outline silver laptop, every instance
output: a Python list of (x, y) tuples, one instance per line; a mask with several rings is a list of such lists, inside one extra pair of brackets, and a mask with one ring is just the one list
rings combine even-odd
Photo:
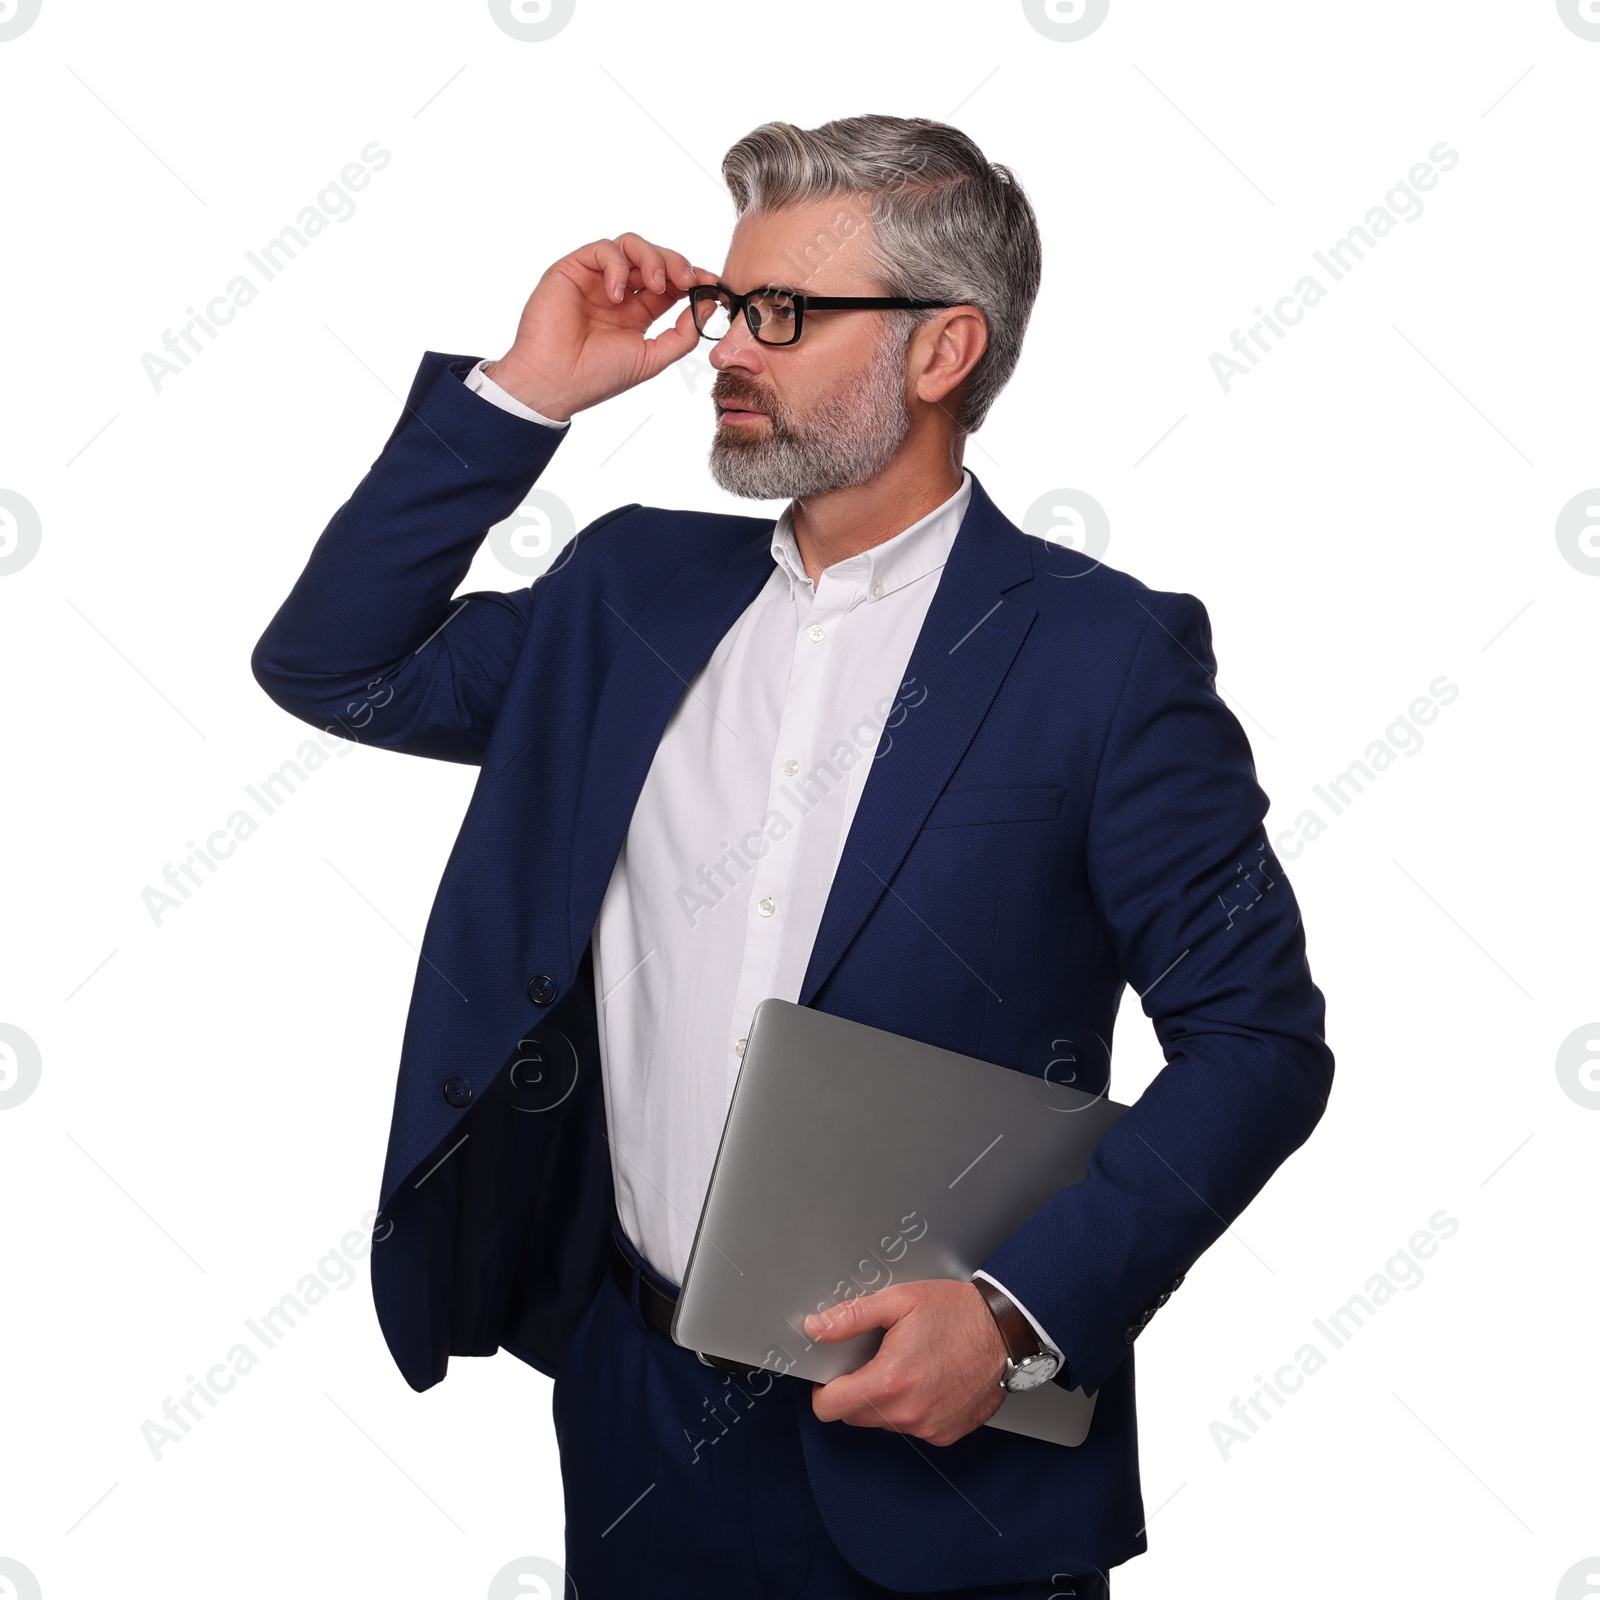
[[(816, 1344), (801, 1332), (805, 1315), (894, 1282), (940, 1277), (966, 1280), (988, 1255), (1060, 1188), (1083, 1179), (1093, 1145), (1126, 1108), (1072, 1087), (1072, 1048), (1058, 1044), (1059, 1061), (1045, 1078), (966, 1056), (770, 997), (757, 1006), (672, 1324), (674, 1342), (702, 1353), (816, 1381), (828, 1381), (866, 1364), (882, 1342), (882, 1329), (839, 1344)], [(1008, 1395), (988, 1425), (1065, 1445), (1079, 1445), (1088, 1434), (1095, 1398), (1051, 1381), (1034, 1390)]]

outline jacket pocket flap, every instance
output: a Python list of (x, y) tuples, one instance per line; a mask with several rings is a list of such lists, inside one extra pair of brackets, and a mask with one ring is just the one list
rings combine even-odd
[(989, 786), (948, 791), (936, 802), (924, 824), (924, 828), (1054, 819), (1059, 813), (1066, 791), (1064, 786)]

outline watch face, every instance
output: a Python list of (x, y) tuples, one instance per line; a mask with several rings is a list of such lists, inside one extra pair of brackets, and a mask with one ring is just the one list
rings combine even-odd
[(1040, 1386), (1053, 1378), (1059, 1365), (1055, 1356), (1047, 1352), (1017, 1363), (1003, 1385), (1009, 1392), (1024, 1392)]

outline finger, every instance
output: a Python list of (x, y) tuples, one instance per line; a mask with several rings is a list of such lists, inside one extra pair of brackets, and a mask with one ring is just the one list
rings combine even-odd
[(663, 247), (662, 253), (671, 283), (680, 289), (685, 290), (699, 282), (696, 270), (681, 253)]
[(904, 1308), (890, 1291), (884, 1290), (842, 1302), (806, 1317), (802, 1326), (806, 1336), (817, 1342), (837, 1342), (854, 1337), (873, 1328), (890, 1328), (904, 1313)]
[(666, 247), (656, 247), (665, 266), (668, 282), (683, 291), (698, 284), (713, 284), (720, 281), (718, 273), (694, 265), (681, 253)]
[(643, 287), (658, 293), (665, 292), (668, 283), (666, 259), (660, 249), (636, 233), (628, 232), (618, 236), (616, 242), (630, 260), (639, 270)]
[(721, 278), (718, 272), (694, 265), (681, 257), (677, 257), (682, 264), (682, 274), (674, 279), (686, 288), (699, 284), (715, 284), (720, 282)]
[(669, 267), (666, 272), (653, 274), (648, 266), (630, 265), (627, 278), (628, 292), (640, 298), (652, 298), (664, 306), (683, 297), (696, 280), (681, 285), (676, 282)]
[(598, 239), (574, 254), (574, 259), (600, 279), (602, 292), (605, 299), (613, 303), (622, 300), (627, 291), (630, 263), (614, 239)]
[(806, 1336), (816, 1342), (836, 1342), (854, 1335), (852, 1306), (857, 1302), (845, 1301), (819, 1310), (803, 1318), (802, 1329)]
[(681, 285), (675, 282), (670, 269), (652, 277), (649, 265), (630, 265), (626, 281), (628, 293), (647, 313), (647, 325), (684, 297), (695, 284), (692, 268), (685, 268), (690, 282)]
[(684, 297), (693, 285), (678, 286), (668, 275), (664, 287), (658, 282), (652, 282), (644, 271), (634, 266), (628, 273), (628, 289), (639, 299), (660, 308), (653, 315)]

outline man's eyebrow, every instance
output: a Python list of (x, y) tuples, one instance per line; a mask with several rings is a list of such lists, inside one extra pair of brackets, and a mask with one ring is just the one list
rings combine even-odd
[(791, 294), (802, 293), (792, 284), (782, 280), (766, 280), (754, 287), (749, 293), (754, 293), (765, 288)]

